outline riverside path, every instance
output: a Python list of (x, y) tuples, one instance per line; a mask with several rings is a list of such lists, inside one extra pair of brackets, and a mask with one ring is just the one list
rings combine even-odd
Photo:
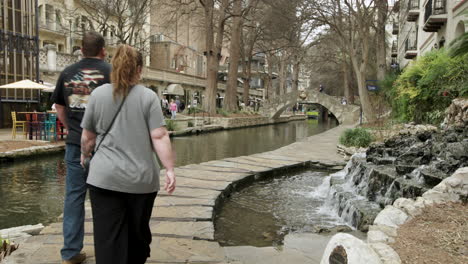
[[(340, 169), (346, 164), (336, 150), (339, 135), (348, 127), (344, 126), (339, 126), (320, 134), (315, 135), (281, 148), (272, 151), (250, 155), (183, 166), (175, 169), (178, 185), (173, 195), (169, 196), (161, 191), (156, 200), (150, 224), (153, 236), (153, 241), (151, 245), (151, 256), (146, 263), (199, 263), (214, 264), (228, 263), (223, 249), (214, 239), (214, 226), (213, 221), (216, 208), (221, 204), (225, 196), (242, 185), (272, 174), (284, 172), (291, 168), (309, 167), (313, 166)], [(30, 237), (24, 242), (20, 244), (19, 249), (4, 261), (8, 264), (61, 264), (60, 249), (62, 245), (62, 222), (57, 222), (46, 227), (39, 235)], [(84, 251), (89, 258), (83, 263), (95, 264), (93, 244), (93, 231), (90, 205), (86, 203), (86, 208)]]

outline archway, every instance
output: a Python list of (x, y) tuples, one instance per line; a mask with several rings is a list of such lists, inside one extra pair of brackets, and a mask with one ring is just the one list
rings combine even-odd
[(465, 33), (465, 25), (463, 21), (460, 21), (457, 25), (455, 31), (455, 38), (457, 38), (461, 36), (461, 35)]

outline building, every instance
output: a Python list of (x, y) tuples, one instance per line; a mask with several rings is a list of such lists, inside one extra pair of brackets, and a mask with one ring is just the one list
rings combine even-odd
[(448, 45), (452, 41), (466, 32), (466, 26), (465, 24), (468, 20), (468, 15), (466, 14), (468, 7), (468, 0), (402, 0), (399, 2), (398, 17), (398, 23), (396, 27), (392, 32), (398, 36), (397, 51), (397, 60), (401, 68), (406, 67), (410, 61), (434, 49), (438, 49)]
[[(36, 1), (32, 0), (21, 1), (17, 0), (2, 0), (0, 4), (0, 85), (2, 85), (26, 79), (35, 80), (39, 80), (38, 61), (38, 32), (36, 20)], [(32, 104), (40, 103), (40, 94), (38, 90), (28, 90), (22, 89), (8, 90), (2, 89), (0, 95), (0, 128), (5, 123), (10, 123), (11, 117), (10, 115), (11, 111), (24, 111)]]

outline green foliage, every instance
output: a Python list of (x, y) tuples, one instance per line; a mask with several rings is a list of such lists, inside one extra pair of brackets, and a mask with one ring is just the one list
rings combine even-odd
[(166, 129), (169, 131), (176, 131), (177, 127), (177, 125), (175, 121), (173, 120), (167, 120), (165, 121), (166, 123)]
[(429, 123), (436, 124), (443, 120), (443, 113), (455, 97), (468, 97), (468, 53), (464, 55), (455, 57), (450, 57), (447, 51), (442, 49), (427, 54), (418, 58), (418, 60), (407, 66), (400, 76), (390, 75), (381, 83), (387, 100), (392, 103), (392, 110), (394, 118), (403, 122), (414, 121), (420, 123)]
[(194, 122), (192, 121), (188, 121), (188, 127), (194, 127)]
[(203, 112), (203, 110), (201, 108), (197, 107), (191, 107), (186, 109), (188, 109), (188, 114), (193, 114)]
[(221, 108), (219, 108), (215, 111), (217, 111), (217, 114), (219, 114), (225, 117), (229, 116), (229, 112)]
[(453, 57), (460, 56), (465, 55), (463, 54), (468, 54), (468, 32), (463, 34), (452, 42), (451, 42), (449, 51), (449, 55)]
[(356, 128), (352, 129), (346, 129), (340, 137), (339, 140), (340, 144), (344, 145), (348, 147), (368, 147), (373, 140), (372, 136), (367, 129), (361, 128)]

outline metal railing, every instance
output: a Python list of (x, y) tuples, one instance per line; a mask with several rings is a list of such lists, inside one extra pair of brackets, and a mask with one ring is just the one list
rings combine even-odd
[(398, 51), (397, 41), (393, 41), (391, 48), (392, 54), (396, 54)]
[(430, 16), (435, 15), (446, 14), (447, 12), (447, 1), (445, 0), (429, 0), (426, 5), (425, 8), (425, 16), (424, 20), (426, 23)]
[(413, 31), (409, 33), (408, 37), (405, 41), (405, 52), (411, 50), (417, 50), (417, 36), (416, 31)]

